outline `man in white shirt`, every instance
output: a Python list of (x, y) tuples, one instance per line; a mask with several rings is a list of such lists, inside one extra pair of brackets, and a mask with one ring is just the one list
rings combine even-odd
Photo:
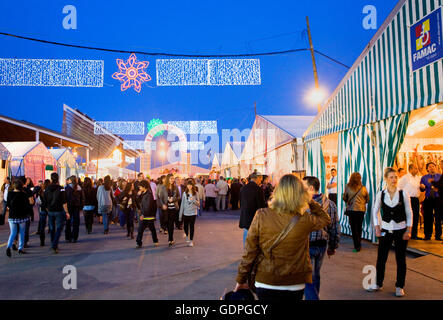
[(204, 188), (205, 193), (206, 197), (205, 202), (205, 210), (208, 211), (211, 206), (213, 207), (214, 211), (217, 211), (215, 200), (217, 195), (217, 189), (214, 183), (214, 181), (210, 180), (206, 186)]
[(420, 189), (420, 181), (421, 177), (418, 174), (418, 170), (415, 164), (410, 164), (408, 168), (409, 172), (399, 179), (398, 185), (399, 189), (404, 190), (409, 194), (410, 198), (411, 206), (413, 214), (413, 223), (411, 233), (411, 239), (418, 240), (422, 240), (424, 239), (417, 236), (418, 228), (418, 224), (420, 212), (420, 205), (419, 201)]
[(337, 205), (337, 172), (335, 168), (332, 168), (331, 171), (331, 176), (332, 176), (327, 186), (328, 192), (328, 199), (332, 201)]
[(220, 176), (220, 178), (216, 186), (218, 190), (218, 194), (216, 200), (217, 211), (218, 210), (222, 210), (223, 212), (226, 208), (226, 196), (228, 192), (228, 188), (229, 188), (228, 184), (225, 180), (223, 176)]

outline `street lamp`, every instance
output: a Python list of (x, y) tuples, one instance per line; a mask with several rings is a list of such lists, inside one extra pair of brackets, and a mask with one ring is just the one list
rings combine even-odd
[(326, 93), (323, 89), (319, 88), (315, 88), (310, 91), (307, 96), (308, 101), (313, 104), (319, 106), (323, 103), (326, 97)]

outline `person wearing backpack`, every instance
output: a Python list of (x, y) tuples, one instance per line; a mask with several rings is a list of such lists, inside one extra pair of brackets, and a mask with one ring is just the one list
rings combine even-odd
[(345, 188), (345, 191), (342, 198), (346, 205), (346, 209), (345, 213), (349, 218), (349, 222), (351, 229), (354, 247), (353, 252), (358, 252), (361, 250), (361, 246), (362, 228), (364, 217), (366, 210), (366, 206), (369, 201), (369, 194), (366, 188), (362, 184), (361, 175), (357, 172), (352, 173), (348, 183)]
[(138, 185), (139, 189), (141, 192), (139, 205), (141, 214), (140, 217), (140, 221), (138, 225), (138, 232), (136, 240), (137, 245), (136, 246), (137, 249), (142, 247), (142, 242), (144, 230), (147, 228), (151, 231), (153, 242), (155, 246), (158, 246), (158, 240), (156, 231), (155, 227), (156, 213), (156, 209), (157, 207), (153, 197), (152, 191), (149, 182), (143, 179)]
[(71, 217), (71, 219), (66, 221), (65, 237), (66, 241), (75, 243), (78, 241), (80, 220), (80, 210), (82, 209), (83, 201), (82, 189), (78, 183), (77, 177), (73, 175), (69, 179), (69, 184), (65, 188), (68, 207)]
[(54, 172), (51, 175), (51, 184), (45, 189), (44, 194), (42, 201), (43, 205), (48, 211), (49, 222), (49, 226), (51, 237), (51, 250), (55, 253), (59, 253), (58, 246), (60, 237), (64, 227), (65, 221), (70, 219), (69, 211), (68, 209), (65, 190), (62, 186), (59, 185), (59, 175)]

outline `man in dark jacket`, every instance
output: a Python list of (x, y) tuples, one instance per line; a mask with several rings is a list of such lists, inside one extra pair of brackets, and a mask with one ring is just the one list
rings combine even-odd
[(158, 246), (158, 240), (155, 227), (156, 213), (156, 207), (150, 185), (148, 181), (144, 180), (139, 183), (139, 188), (141, 192), (140, 205), (140, 213), (141, 211), (140, 220), (136, 241), (137, 245), (136, 248), (142, 248), (142, 241), (144, 230), (148, 227), (151, 232), (153, 241), (155, 246)]
[(244, 233), (243, 244), (245, 244), (246, 239), (248, 230), (251, 224), (257, 210), (266, 206), (263, 191), (259, 184), (261, 183), (262, 175), (258, 172), (253, 172), (249, 177), (249, 183), (242, 188), (240, 192), (240, 202), (241, 212), (239, 224), (239, 227), (244, 229)]
[(67, 242), (72, 242), (76, 243), (78, 239), (79, 234), (80, 216), (80, 212), (82, 208), (83, 201), (81, 188), (78, 183), (77, 177), (72, 175), (69, 179), (70, 183), (65, 187), (67, 204), (71, 217), (72, 218), (66, 221), (65, 234), (65, 238)]
[(70, 219), (69, 211), (68, 210), (66, 196), (64, 188), (59, 185), (59, 177), (57, 173), (53, 172), (51, 175), (51, 183), (45, 190), (43, 198), (43, 205), (47, 208), (49, 220), (49, 224), (51, 233), (51, 240), (52, 244), (51, 249), (54, 253), (58, 253), (58, 247), (59, 239), (63, 230), (65, 222), (65, 219)]

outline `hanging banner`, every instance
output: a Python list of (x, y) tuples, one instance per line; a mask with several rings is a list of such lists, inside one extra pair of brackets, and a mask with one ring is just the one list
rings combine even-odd
[(442, 8), (440, 7), (417, 22), (410, 27), (410, 37), (411, 63), (412, 71), (415, 71), (443, 58), (443, 37), (442, 28), (443, 30), (442, 21)]

